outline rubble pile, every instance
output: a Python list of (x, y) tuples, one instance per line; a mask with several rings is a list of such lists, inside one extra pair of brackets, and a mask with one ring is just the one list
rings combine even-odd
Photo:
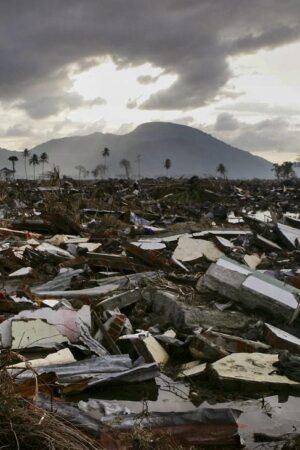
[[(1, 373), (13, 386), (14, 394), (32, 408), (51, 412), (76, 427), (104, 448), (129, 450), (128, 435), (135, 433), (137, 426), (158, 436), (168, 432), (179, 448), (214, 446), (238, 448), (267, 438), (256, 429), (245, 432), (239, 422), (252, 401), (258, 403), (267, 396), (280, 395), (298, 397), (300, 389), (300, 184), (285, 185), (273, 182), (250, 181), (202, 180), (195, 177), (189, 180), (144, 180), (132, 186), (129, 181), (109, 180), (98, 182), (63, 182), (58, 186), (20, 182), (2, 185), (0, 212), (0, 319)], [(174, 396), (184, 387), (188, 402), (182, 410), (175, 402), (165, 411), (157, 400), (163, 383)], [(285, 430), (282, 445), (294, 438)], [(273, 440), (280, 446), (281, 438), (273, 434)], [(221, 404), (213, 405), (221, 397)]]

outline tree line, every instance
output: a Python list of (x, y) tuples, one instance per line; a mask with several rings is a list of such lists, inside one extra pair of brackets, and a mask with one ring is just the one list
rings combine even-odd
[[(110, 155), (110, 150), (106, 146), (102, 152), (102, 155), (104, 159), (104, 163), (99, 164), (92, 170), (88, 170), (82, 165), (78, 165), (74, 167), (78, 172), (78, 180), (89, 178), (88, 177), (91, 173), (95, 179), (99, 177), (106, 178), (109, 172), (109, 168), (108, 159)], [(128, 159), (122, 158), (119, 163), (120, 167), (124, 170), (124, 174), (127, 179), (129, 179), (132, 171), (131, 163)], [(142, 158), (141, 154), (138, 154), (135, 160), (137, 166), (138, 178), (141, 178), (141, 170)], [(171, 159), (167, 158), (164, 162), (164, 167), (166, 170), (167, 177), (171, 166)]]
[[(78, 171), (78, 176), (79, 180), (88, 178), (91, 173), (96, 180), (99, 176), (102, 178), (106, 178), (109, 174), (109, 159), (111, 152), (109, 148), (105, 147), (102, 152), (102, 156), (104, 160), (104, 163), (98, 164), (93, 170), (89, 171), (82, 165), (78, 165), (74, 168)], [(28, 179), (28, 163), (32, 167), (34, 181), (36, 178), (36, 167), (41, 165), (42, 169), (42, 175), (44, 178), (44, 172), (45, 164), (49, 163), (48, 153), (44, 152), (39, 156), (34, 153), (31, 156), (27, 147), (23, 152), (23, 156), (26, 179)], [(294, 163), (289, 161), (283, 162), (282, 164), (276, 163), (273, 164), (272, 170), (278, 180), (284, 180), (296, 177), (294, 167), (298, 167), (300, 164), (300, 156), (298, 162)], [(122, 158), (119, 163), (120, 167), (124, 170), (125, 177), (129, 180), (132, 170), (131, 163), (128, 159)], [(227, 176), (227, 169), (223, 163), (220, 163), (216, 168), (216, 172), (225, 179)], [(169, 172), (172, 166), (172, 162), (170, 158), (166, 158), (163, 163), (163, 166), (166, 172), (166, 176), (169, 177)], [(8, 158), (12, 165), (13, 176), (16, 171), (16, 163), (19, 161), (19, 157), (13, 155)], [(141, 178), (141, 171), (142, 157), (140, 153), (135, 160), (138, 170), (138, 178)]]
[(281, 164), (275, 163), (273, 165), (272, 171), (273, 171), (277, 180), (285, 180), (293, 178), (297, 177), (296, 176), (296, 174), (294, 170), (294, 163), (289, 161), (286, 161)]
[[(39, 157), (37, 154), (33, 154), (30, 156), (29, 150), (26, 148), (23, 152), (24, 165), (25, 171), (26, 179), (28, 179), (27, 162), (28, 161), (30, 166), (32, 166), (33, 170), (33, 175), (34, 181), (36, 178), (36, 166), (40, 165), (41, 163), (42, 169), (42, 176), (44, 176), (44, 170), (45, 164), (49, 164), (49, 159), (48, 154), (44, 151)], [(14, 175), (16, 171), (15, 168), (16, 164), (19, 160), (19, 158), (18, 157), (13, 155), (8, 158), (8, 159), (12, 164), (12, 171)]]

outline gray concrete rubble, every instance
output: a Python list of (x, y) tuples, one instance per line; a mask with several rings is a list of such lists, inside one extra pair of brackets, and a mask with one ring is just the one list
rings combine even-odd
[(295, 391), (300, 391), (300, 383), (292, 380), (285, 376), (279, 375), (276, 372), (274, 365), (278, 360), (278, 355), (255, 353), (250, 354), (246, 353), (236, 353), (219, 360), (212, 364), (208, 369), (213, 377), (214, 375), (218, 382), (223, 386), (234, 388), (262, 389), (267, 388), (277, 390), (290, 388)]
[(300, 296), (300, 290), (288, 285), (265, 274), (246, 269), (243, 265), (239, 265), (228, 259), (223, 258), (215, 264), (211, 265), (201, 281), (204, 286), (219, 293), (220, 295), (237, 303), (249, 310), (263, 310), (274, 316), (284, 319), (288, 322), (292, 322), (297, 318), (300, 308), (299, 304)]
[[(226, 447), (226, 443), (241, 445), (239, 434), (251, 434), (256, 425), (246, 414), (239, 425), (234, 404), (242, 405), (255, 400), (261, 418), (264, 409), (269, 420), (274, 411), (266, 411), (267, 395), (278, 394), (280, 402), (300, 392), (300, 229), (299, 225), (300, 185), (284, 186), (280, 183), (233, 181), (222, 179), (173, 179), (166, 177), (159, 180), (140, 180), (133, 183), (129, 180), (60, 180), (53, 185), (45, 179), (33, 183), (22, 180), (2, 185), (0, 212), (0, 379), (11, 381), (11, 390), (31, 406), (49, 410), (96, 436), (102, 447), (118, 450), (129, 448), (123, 438), (132, 432), (137, 419), (154, 433), (162, 430), (172, 434), (172, 448), (185, 443), (188, 449), (193, 444)], [(2, 396), (8, 391), (1, 380)], [(300, 404), (296, 403), (295, 416), (300, 412)], [(246, 440), (247, 448), (253, 449), (252, 443)]]

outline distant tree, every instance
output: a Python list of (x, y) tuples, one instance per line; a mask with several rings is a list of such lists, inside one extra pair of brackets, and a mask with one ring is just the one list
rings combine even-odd
[(289, 179), (294, 177), (295, 175), (295, 173), (293, 167), (293, 162), (289, 161), (283, 162), (281, 166), (282, 174), (283, 179)]
[(141, 179), (141, 164), (142, 158), (141, 154), (138, 154), (135, 161), (137, 163), (138, 169), (138, 178)]
[(90, 171), (86, 169), (85, 168), (84, 174), (84, 178), (87, 179), (89, 177)]
[(12, 168), (14, 175), (15, 173), (15, 164), (18, 160), (18, 157), (16, 156), (11, 156), (7, 159), (12, 163)]
[(272, 169), (270, 169), (274, 172), (277, 179), (278, 181), (281, 177), (282, 172), (281, 168), (281, 165), (277, 164), (279, 163), (274, 163)]
[(108, 167), (107, 163), (107, 159), (110, 155), (110, 151), (109, 148), (105, 147), (102, 153), (103, 158), (104, 156), (105, 164), (105, 174), (106, 172), (106, 171)]
[(99, 174), (99, 172), (97, 168), (96, 168), (92, 170), (91, 169), (91, 174), (92, 174), (95, 180), (96, 180)]
[(126, 178), (128, 178), (129, 180), (130, 176), (131, 164), (129, 160), (125, 159), (122, 159), (120, 162), (120, 166), (124, 169)]
[(167, 158), (164, 162), (164, 167), (166, 170), (166, 175), (168, 176), (169, 169), (171, 168), (171, 159)]
[(25, 148), (23, 152), (24, 164), (26, 179), (26, 180), (28, 179), (27, 168), (27, 160), (29, 157), (29, 152), (27, 148)]
[(3, 168), (2, 171), (3, 177), (4, 177), (6, 181), (10, 181), (13, 174), (14, 174), (13, 171), (7, 168)]
[(34, 154), (30, 157), (29, 162), (29, 164), (33, 166), (33, 171), (34, 179), (35, 181), (35, 176), (36, 166), (39, 165), (39, 159), (37, 155), (35, 154)]
[(84, 174), (85, 170), (86, 170), (84, 166), (80, 165), (78, 165), (74, 168), (77, 170), (78, 170), (78, 177), (79, 181), (81, 179), (81, 175)]
[(44, 177), (44, 166), (46, 163), (47, 165), (49, 161), (48, 154), (45, 152), (43, 152), (40, 156), (40, 162), (42, 165), (42, 174)]
[(221, 173), (220, 174), (224, 179), (226, 176), (227, 170), (223, 163), (220, 163), (217, 167), (216, 169), (217, 173)]
[(274, 171), (275, 175), (278, 180), (282, 179), (285, 180), (292, 178), (296, 176), (294, 169), (294, 163), (289, 161), (286, 161), (281, 164), (275, 163), (273, 165), (272, 171)]
[(96, 166), (96, 170), (98, 171), (98, 175), (97, 175), (98, 177), (100, 173), (100, 175), (102, 180), (105, 176), (105, 175), (107, 168), (105, 165), (106, 164), (100, 164)]

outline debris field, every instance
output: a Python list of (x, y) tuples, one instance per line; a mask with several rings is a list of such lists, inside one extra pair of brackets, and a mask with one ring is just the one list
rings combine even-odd
[[(194, 177), (190, 179), (147, 179), (134, 183), (122, 180), (85, 181), (63, 180), (58, 183), (15, 181), (1, 184), (0, 217), (0, 363), (1, 390), (0, 425), (0, 448), (104, 448), (113, 450), (147, 448), (275, 448), (296, 449), (299, 442), (300, 426), (300, 348), (300, 182), (203, 180)], [(37, 440), (42, 430), (49, 433), (44, 447)], [(167, 435), (172, 444), (159, 441)], [(282, 411), (288, 410), (291, 401), (294, 413)]]

